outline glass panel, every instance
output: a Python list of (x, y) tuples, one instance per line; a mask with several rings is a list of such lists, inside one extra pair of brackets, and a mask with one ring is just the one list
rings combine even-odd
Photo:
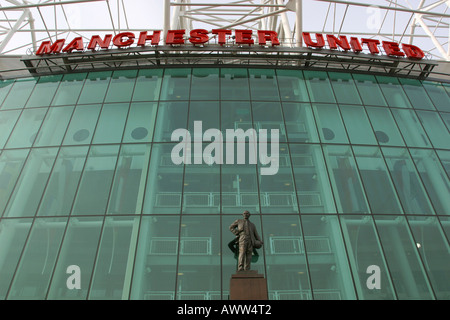
[(64, 75), (53, 100), (51, 105), (72, 105), (77, 102), (87, 74), (85, 73), (74, 73), (72, 74), (68, 74)]
[(65, 137), (63, 144), (65, 145), (88, 144), (91, 142), (94, 130), (97, 123), (99, 114), (101, 109), (101, 105), (85, 105), (83, 106), (77, 106), (74, 112)]
[(4, 100), (8, 94), (10, 90), (14, 84), (14, 80), (3, 80), (1, 81), (0, 82), (0, 106), (2, 105)]
[(379, 148), (377, 147), (360, 147), (354, 146), (353, 148), (360, 175), (363, 182), (366, 195), (369, 201), (372, 213), (391, 214), (398, 214), (403, 212), (394, 187)]
[(437, 217), (439, 221), (440, 222), (444, 232), (445, 232), (447, 239), (449, 239), (450, 237), (450, 217), (439, 216)]
[(375, 76), (362, 74), (353, 74), (354, 80), (364, 104), (366, 105), (383, 106), (387, 106), (385, 99), (377, 82)]
[(433, 150), (415, 149), (410, 149), (411, 154), (420, 175), (437, 214), (450, 214), (450, 198), (448, 195), (448, 190), (450, 190), (450, 180), (440, 163), (438, 158)]
[(3, 104), (2, 109), (10, 109), (23, 108), (26, 104), (31, 93), (38, 79), (39, 78), (27, 78), (25, 79), (17, 79), (11, 89)]
[(175, 68), (173, 69), (165, 69), (161, 92), (160, 100), (188, 100), (189, 96), (191, 80), (191, 68)]
[(288, 148), (286, 144), (280, 144), (279, 149), (279, 167), (277, 173), (272, 175), (261, 175), (262, 166), (258, 164), (258, 170), (260, 189), (261, 209), (262, 213), (295, 213), (299, 212), (295, 190), (294, 181), (291, 165), (290, 157)]
[(105, 96), (111, 77), (112, 72), (90, 72), (87, 77), (80, 95), (78, 102), (78, 104), (101, 103), (104, 101)]
[(65, 147), (61, 148), (54, 166), (38, 211), (38, 216), (54, 216), (69, 215), (71, 211), (73, 202), (85, 161), (88, 150), (88, 146)]
[(312, 296), (307, 267), (304, 242), (313, 241), (314, 238), (303, 239), (300, 222), (298, 216), (263, 216), (264, 236), (264, 248), (267, 273), (267, 281), (269, 296), (269, 300), (311, 300)]
[(183, 213), (204, 214), (219, 213), (220, 207), (220, 167), (216, 165), (200, 164), (202, 165), (190, 164), (191, 165), (186, 165), (185, 170), (183, 197)]
[(49, 106), (53, 99), (53, 97), (58, 87), (59, 83), (62, 78), (62, 75), (53, 75), (49, 76), (44, 76), (40, 77), (38, 82), (35, 87), (25, 107), (34, 107)]
[(407, 149), (403, 148), (382, 148), (383, 153), (392, 178), (395, 185), (405, 213), (410, 214), (433, 214), (434, 211), (425, 189), (422, 184), (421, 180), (410, 157)]
[(305, 246), (308, 259), (313, 295), (314, 299), (319, 300), (345, 300), (356, 299), (355, 290), (352, 277), (348, 263), (347, 256), (337, 216), (302, 215), (302, 223), (305, 239)]
[(450, 178), (450, 151), (448, 150), (436, 150), (437, 154), (440, 159), (445, 171), (446, 171), (449, 178)]
[[(212, 141), (210, 140), (204, 140), (203, 135), (204, 132), (209, 129), (220, 129), (219, 114), (219, 102), (210, 101), (206, 102), (198, 101), (194, 101), (190, 103), (189, 112), (189, 126), (188, 126), (192, 141)], [(195, 135), (194, 128), (194, 122), (196, 121), (202, 122), (197, 124), (197, 131), (200, 131)], [(198, 137), (198, 140), (194, 139)]]
[(85, 166), (75, 202), (72, 214), (105, 214), (110, 194), (110, 190), (115, 168), (119, 150), (119, 146), (115, 145), (109, 145), (107, 146), (95, 146), (91, 147)]
[(48, 108), (37, 108), (35, 109), (25, 109), (22, 113), (7, 143), (6, 147), (10, 148), (31, 147), (34, 142), (42, 122), (44, 118)]
[(328, 72), (329, 77), (338, 103), (347, 104), (362, 104), (352, 76), (348, 73)]
[(369, 208), (365, 197), (363, 188), (352, 152), (349, 146), (323, 146), (324, 154), (329, 174), (335, 197), (336, 204), (339, 213), (369, 213)]
[(133, 278), (130, 298), (138, 300), (173, 300), (176, 286), (177, 259), (179, 247), (180, 216), (143, 216), (139, 232), (139, 239), (134, 267)]
[(32, 300), (44, 300), (46, 296), (51, 277), (67, 222), (67, 218), (45, 218), (47, 219), (38, 218), (33, 225), (29, 238), (8, 296), (8, 299), (16, 300), (21, 299)]
[(177, 129), (187, 129), (188, 102), (160, 102), (157, 113), (156, 126), (154, 136), (154, 142), (165, 142), (172, 141), (171, 139), (173, 131)]
[(304, 74), (311, 101), (312, 102), (335, 103), (335, 99), (333, 91), (331, 86), (330, 81), (326, 72), (318, 71), (304, 71)]
[(351, 144), (377, 144), (377, 141), (374, 135), (370, 122), (364, 109), (364, 107), (360, 106), (347, 106), (341, 105), (340, 108), (341, 112), (349, 137)]
[(175, 165), (171, 158), (172, 149), (174, 148), (175, 144), (153, 144), (150, 164), (147, 181), (143, 213), (150, 213), (154, 214), (163, 213), (167, 213), (180, 214), (181, 210), (181, 201), (183, 181), (183, 165)]
[(436, 148), (450, 149), (450, 134), (439, 115), (437, 112), (425, 111), (416, 111), (418, 116), (420, 119), (422, 124), (425, 129), (427, 134), (433, 145), (435, 149)]
[(286, 129), (289, 142), (319, 142), (319, 139), (316, 126), (314, 116), (310, 104), (304, 103), (283, 103), (283, 107)]
[(241, 129), (245, 132), (249, 129), (253, 129), (252, 117), (251, 110), (250, 102), (245, 102), (237, 101), (235, 102), (221, 102), (221, 130), (226, 133), (226, 130), (229, 129), (234, 130)]
[[(355, 215), (349, 215), (347, 216), (340, 216), (341, 223), (350, 263), (359, 299), (370, 300), (390, 300), (396, 298), (389, 272), (383, 253), (383, 249), (377, 235), (377, 232), (372, 217)], [(374, 271), (369, 267), (376, 266), (378, 269)], [(368, 279), (374, 274), (374, 280)], [(378, 280), (375, 274), (376, 271), (379, 276)], [(371, 287), (373, 284), (375, 288)]]
[(281, 99), (283, 101), (309, 101), (308, 92), (306, 88), (306, 85), (302, 71), (298, 70), (276, 70)]
[(142, 144), (136, 144), (132, 145), (122, 145), (121, 149), (110, 198), (107, 213), (116, 214), (137, 214), (141, 212), (148, 165), (150, 157), (150, 145)]
[(9, 136), (16, 123), (17, 120), (21, 112), (20, 110), (9, 110), (11, 111), (6, 111), (0, 112), (0, 148), (3, 148), (8, 139)]
[(321, 139), (323, 143), (344, 143), (349, 144), (346, 132), (337, 105), (327, 104), (313, 104), (313, 108), (317, 124), (318, 129)]
[(221, 279), (220, 275), (221, 271), (220, 240), (220, 216), (183, 216), (180, 231), (179, 256), (179, 264), (177, 272), (177, 299), (182, 300), (192, 299), (201, 300), (221, 299)]
[(248, 210), (253, 213), (260, 213), (260, 206), (258, 194), (258, 184), (256, 174), (256, 165), (245, 164), (235, 165), (228, 165), (224, 164), (222, 167), (221, 185), (222, 183), (221, 194), (222, 213), (234, 213), (243, 212), (244, 210)]
[[(51, 300), (85, 300), (87, 296), (95, 259), (104, 217), (83, 217), (70, 218), (58, 258), (58, 260), (50, 286), (47, 298)], [(80, 284), (80, 289), (69, 289), (67, 283), (71, 274), (69, 268), (69, 274), (67, 271), (69, 266), (75, 266), (79, 267)], [(72, 275), (75, 274), (72, 270)]]
[(250, 80), (251, 98), (253, 100), (260, 100), (279, 101), (280, 99), (278, 88), (277, 80), (273, 69), (249, 69)]
[(425, 89), (429, 95), (433, 103), (437, 110), (441, 111), (450, 112), (450, 97), (446, 92), (445, 88), (440, 83), (429, 81), (423, 81), (422, 83)]
[(250, 100), (250, 92), (249, 85), (248, 72), (246, 68), (221, 68), (220, 73), (221, 96), (221, 100)]
[(380, 87), (390, 107), (411, 108), (411, 105), (402, 87), (397, 78), (384, 76), (376, 76)]
[[(22, 217), (23, 216), (34, 216), (37, 209), (51, 170), (57, 153), (57, 148), (37, 148), (32, 150), (22, 171), (14, 191), (10, 198), (9, 204), (5, 211), (4, 216)], [(26, 201), (21, 201), (22, 199), (26, 199)]]
[(74, 108), (73, 106), (67, 106), (65, 107), (59, 107), (49, 108), (41, 128), (36, 138), (35, 146), (56, 146), (60, 145), (64, 137), (69, 122), (73, 112)]
[(190, 100), (219, 100), (219, 68), (194, 68), (192, 72), (192, 78), (191, 93)]
[(88, 299), (93, 300), (99, 299), (102, 300), (114, 300), (127, 299), (129, 294), (128, 290), (132, 272), (138, 232), (139, 226), (139, 219), (128, 217), (107, 217), (104, 224), (99, 247), (90, 290)]
[(391, 109), (392, 112), (400, 129), (407, 146), (412, 147), (431, 147), (431, 145), (424, 130), (423, 129), (419, 119), (413, 110)]
[(403, 300), (413, 299), (418, 300), (432, 299), (433, 297), (430, 286), (426, 278), (425, 271), (423, 267), (418, 254), (416, 245), (409, 231), (405, 217), (399, 216), (375, 216), (376, 227), (383, 247), (385, 256), (396, 291), (398, 299)]
[(422, 109), (435, 110), (435, 108), (432, 103), (421, 83), (420, 80), (404, 78), (398, 78), (403, 87), (413, 107), (418, 109)]
[(32, 223), (32, 219), (4, 219), (0, 221), (0, 299), (4, 300), (7, 294), (24, 246)]
[(130, 101), (132, 96), (137, 74), (137, 70), (122, 70), (118, 71), (113, 72), (106, 96), (105, 102), (126, 102)]
[(290, 144), (290, 148), (292, 163), (295, 179), (295, 183), (297, 191), (297, 195), (301, 213), (336, 213), (334, 198), (332, 193), (329, 179), (324, 161), (321, 147), (318, 145), (304, 145)]
[(104, 104), (102, 109), (100, 115), (95, 132), (93, 140), (93, 144), (100, 143), (120, 143), (123, 135), (125, 123), (127, 116), (129, 107), (129, 103), (121, 103), (117, 104)]
[(23, 166), (28, 155), (28, 149), (26, 150), (5, 150), (1, 153), (0, 160), (0, 213), (2, 213), (6, 206), (8, 201), (11, 194), (14, 189), (16, 182), (21, 172)]
[(374, 132), (379, 144), (382, 145), (403, 146), (405, 145), (402, 137), (398, 129), (395, 121), (389, 109), (384, 108), (372, 107), (366, 107), (366, 110), (373, 128)]
[(163, 69), (144, 69), (140, 70), (137, 78), (133, 95), (132, 101), (154, 101), (159, 99), (161, 87)]
[(123, 142), (127, 143), (134, 142), (151, 142), (153, 135), (156, 117), (157, 107), (157, 102), (143, 102), (141, 103), (133, 103), (131, 104), (124, 133)]
[(272, 130), (278, 130), (278, 141), (286, 142), (286, 131), (285, 127), (281, 108), (281, 104), (277, 102), (256, 102), (254, 101), (250, 104), (252, 105), (252, 109), (254, 128), (258, 133), (259, 139), (261, 135), (260, 129), (267, 129), (267, 142), (272, 141)]
[(444, 122), (444, 123), (448, 129), (449, 131), (450, 129), (450, 113), (440, 113), (441, 116)]
[(450, 264), (450, 254), (449, 256), (450, 247), (443, 231), (440, 226), (436, 217), (418, 217), (408, 217), (408, 221), (416, 243), (416, 246), (423, 262), (426, 267), (427, 274), (435, 293), (437, 299), (442, 300), (448, 299), (450, 292), (450, 288), (448, 285), (450, 282), (450, 275), (448, 271), (448, 267)]

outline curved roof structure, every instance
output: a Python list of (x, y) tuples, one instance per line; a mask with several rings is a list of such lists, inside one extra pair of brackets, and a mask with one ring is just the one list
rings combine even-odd
[(302, 46), (301, 32), (338, 34), (413, 44), (421, 48), (429, 59), (450, 61), (450, 0), (267, 0), (233, 1), (211, 0), (11, 0), (0, 0), (0, 55), (22, 55), (34, 53), (42, 41), (82, 36), (88, 42), (92, 35), (116, 34), (122, 31), (130, 31), (182, 29), (190, 30), (200, 28), (208, 30), (215, 29), (233, 29), (276, 30), (284, 47), (297, 47)]

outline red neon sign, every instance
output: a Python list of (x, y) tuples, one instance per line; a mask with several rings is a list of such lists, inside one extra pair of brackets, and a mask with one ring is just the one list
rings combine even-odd
[[(424, 52), (417, 46), (388, 41), (380, 41), (376, 39), (371, 39), (351, 37), (349, 39), (344, 35), (337, 36), (328, 34), (324, 35), (320, 33), (316, 33), (313, 38), (310, 33), (305, 32), (302, 34), (305, 45), (310, 48), (321, 49), (325, 49), (327, 44), (329, 50), (335, 50), (352, 51), (356, 53), (362, 52), (365, 46), (372, 55), (379, 55), (381, 46), (387, 56), (396, 57), (405, 57), (418, 60), (425, 58)], [(103, 39), (98, 35), (92, 36), (89, 43), (85, 49), (81, 36), (77, 37), (65, 46), (65, 39), (59, 39), (54, 42), (46, 41), (42, 42), (39, 48), (36, 52), (36, 55), (67, 53), (75, 51), (82, 52), (86, 50), (96, 51), (97, 47), (104, 50), (110, 49), (111, 41), (114, 47), (121, 48), (125, 48), (134, 44), (137, 38), (137, 45), (143, 47), (149, 44), (153, 46), (159, 45), (161, 41), (161, 31), (153, 31), (152, 35), (146, 31), (141, 31), (138, 37), (132, 32), (123, 32), (116, 35), (106, 34)], [(184, 45), (187, 39), (192, 45), (203, 45), (208, 43), (210, 39), (209, 31), (202, 29), (195, 29), (189, 32), (189, 37), (186, 37), (185, 30), (168, 30), (165, 40), (165, 45)], [(277, 33), (270, 30), (258, 30), (256, 34), (257, 44), (261, 46), (265, 46), (269, 43), (273, 46), (279, 46), (280, 44)], [(241, 46), (247, 45), (250, 46), (255, 44), (254, 35), (252, 30), (234, 30), (234, 43)], [(227, 36), (232, 35), (232, 30), (220, 29), (214, 29), (210, 32), (217, 37), (217, 42), (222, 46), (227, 43)]]

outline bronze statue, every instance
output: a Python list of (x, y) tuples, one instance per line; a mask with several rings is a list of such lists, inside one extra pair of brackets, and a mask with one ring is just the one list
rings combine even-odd
[(239, 219), (233, 222), (230, 226), (230, 231), (236, 235), (236, 239), (239, 245), (238, 271), (245, 271), (250, 270), (252, 255), (254, 248), (259, 249), (264, 244), (260, 237), (256, 229), (256, 227), (253, 223), (249, 221), (250, 213), (249, 211), (243, 211), (243, 219)]

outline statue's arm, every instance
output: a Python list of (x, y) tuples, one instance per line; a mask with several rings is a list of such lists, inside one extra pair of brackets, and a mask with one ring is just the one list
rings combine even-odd
[(231, 224), (229, 228), (232, 233), (236, 235), (240, 234), (239, 233), (237, 229), (238, 224), (238, 220), (235, 221)]

